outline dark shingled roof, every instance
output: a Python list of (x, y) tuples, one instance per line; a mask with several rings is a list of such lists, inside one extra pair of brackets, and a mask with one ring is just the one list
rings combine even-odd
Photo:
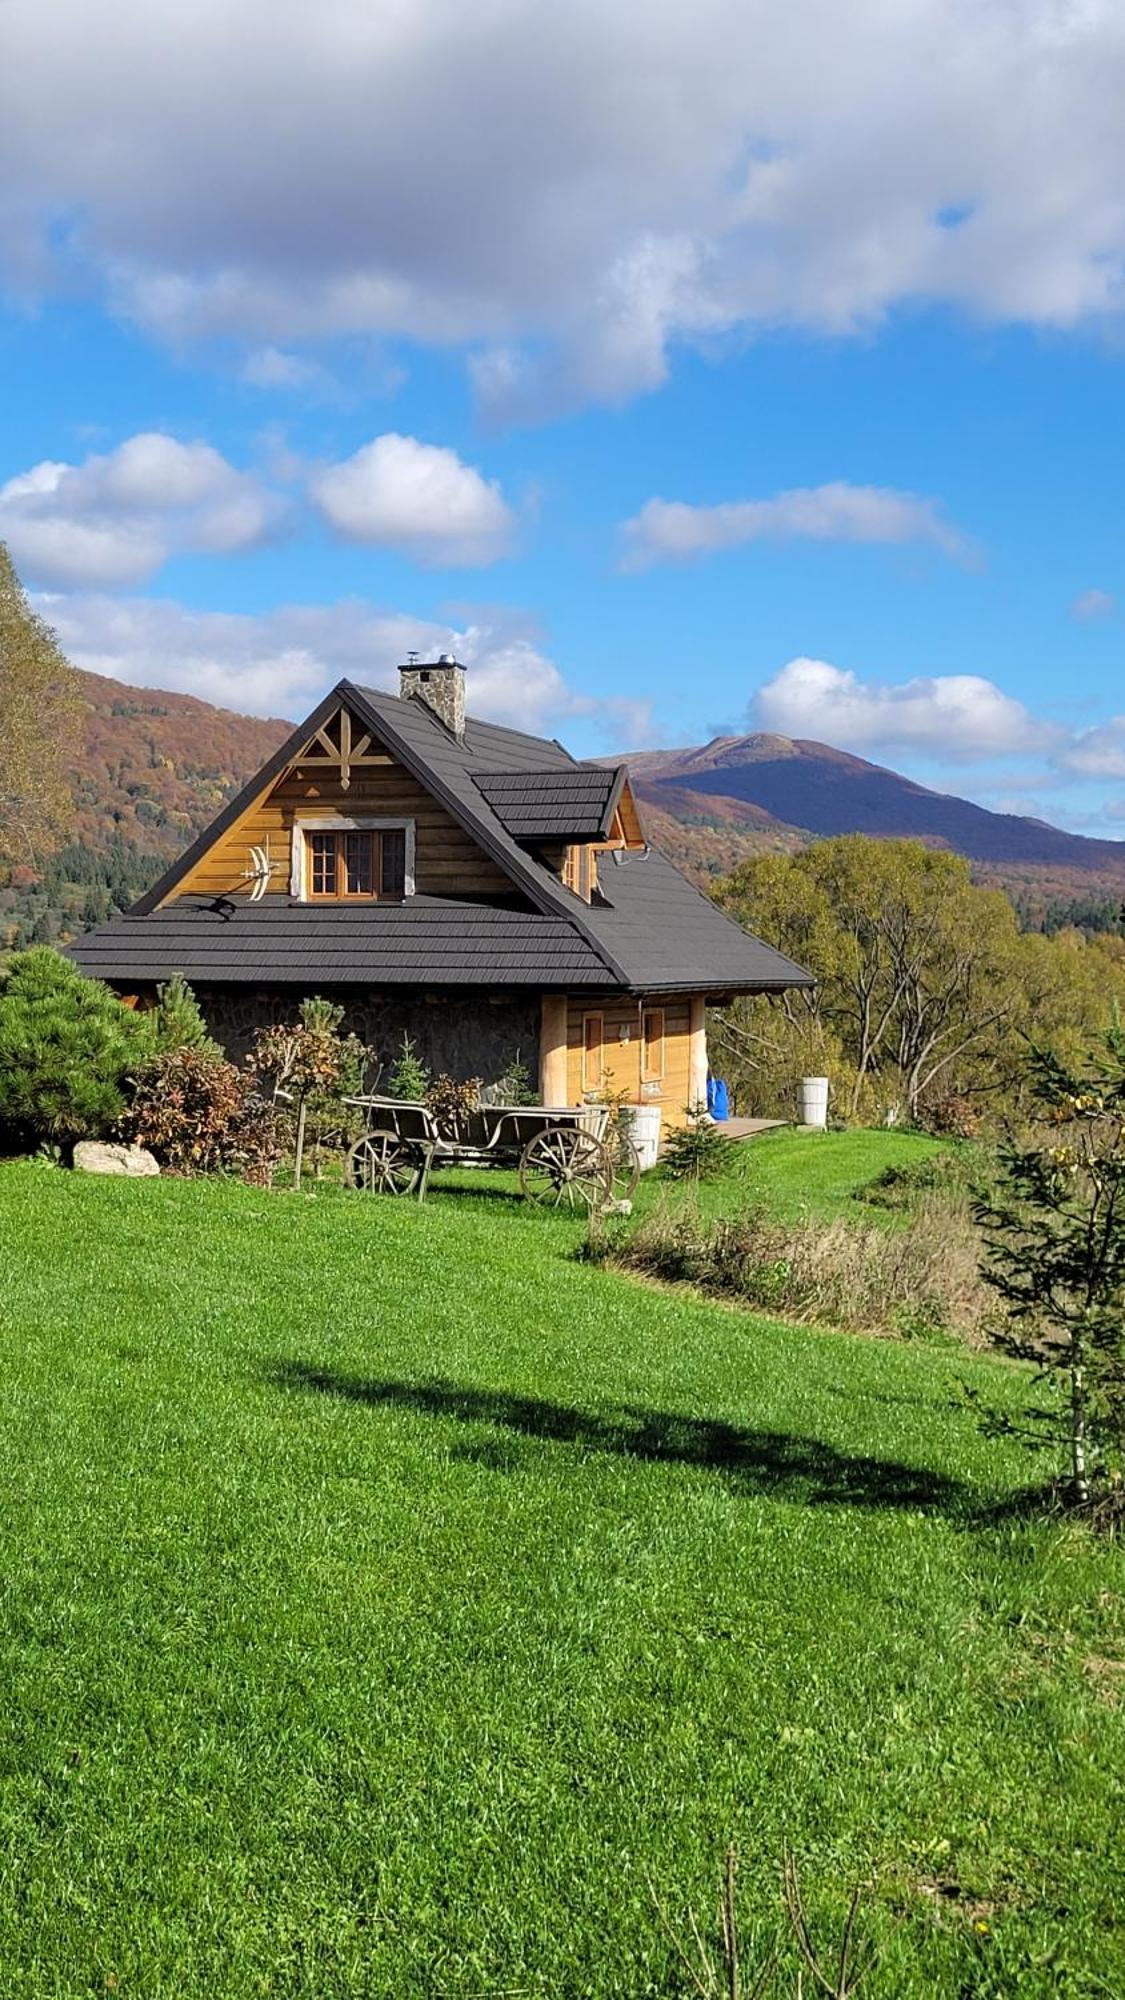
[(238, 899), (211, 901), (190, 895), (147, 917), (123, 917), (75, 941), (70, 952), (85, 973), (116, 983), (160, 981), (178, 968), (192, 984), (335, 985), (457, 987), (491, 986), (532, 987), (607, 986), (606, 967), (596, 952), (566, 923), (531, 912), (417, 896), (401, 904), (298, 904), (276, 895), (254, 904)]
[[(514, 797), (529, 807), (543, 783), (560, 800), (603, 798), (606, 780), (619, 785), (619, 774), (580, 767), (559, 744), (470, 719), (460, 743), (421, 701), (395, 697), (343, 680), (130, 915), (88, 933), (69, 948), (81, 969), (120, 986), (156, 982), (179, 970), (193, 983), (323, 984), (572, 987), (657, 991), (756, 991), (811, 984), (810, 975), (728, 919), (660, 854), (632, 852), (602, 863), (600, 899), (587, 906), (526, 846), (505, 801)], [(241, 893), (211, 905), (193, 897), (158, 908), (193, 864), (298, 753), (343, 700), (373, 734), (447, 809), (512, 881), (514, 908), (414, 896), (403, 904), (307, 905), (271, 893), (254, 905)]]
[(648, 993), (660, 990), (778, 990), (815, 983), (806, 971), (725, 916), (710, 899), (695, 888), (664, 855), (651, 848), (644, 853), (611, 854), (599, 861), (600, 896), (583, 912), (595, 943), (611, 949), (616, 960), (626, 968), (630, 988)]
[(544, 843), (556, 841), (592, 841), (608, 836), (627, 771), (624, 766), (617, 769), (554, 769), (531, 772), (509, 771), (477, 774), (473, 782), (512, 837), (523, 843)]

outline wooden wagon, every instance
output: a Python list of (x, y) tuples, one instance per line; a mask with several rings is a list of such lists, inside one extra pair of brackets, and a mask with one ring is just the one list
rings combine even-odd
[(552, 1107), (493, 1104), (443, 1120), (424, 1102), (369, 1096), (346, 1100), (366, 1114), (366, 1129), (347, 1154), (345, 1176), (348, 1186), (367, 1191), (424, 1198), (434, 1166), (508, 1167), (518, 1171), (521, 1190), (527, 1199), (546, 1206), (601, 1209), (630, 1200), (639, 1176), (639, 1159), (628, 1135), (611, 1127), (608, 1106)]

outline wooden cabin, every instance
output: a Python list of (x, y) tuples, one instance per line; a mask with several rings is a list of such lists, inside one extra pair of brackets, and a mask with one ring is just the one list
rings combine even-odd
[(292, 1017), (302, 998), (315, 992), (344, 1002), (348, 1022), (389, 1069), (407, 1032), (431, 1070), (493, 1081), (522, 1060), (547, 1105), (575, 1105), (609, 1090), (659, 1107), (671, 1125), (706, 1098), (706, 1008), (734, 995), (808, 984), (810, 975), (728, 919), (647, 842), (626, 769), (581, 766), (561, 745), (466, 717), (464, 667), (446, 658), (401, 667), (398, 697), (341, 681), (164, 877), (130, 912), (77, 940), (71, 953), (82, 969), (143, 1004), (176, 971), (191, 981), (215, 1038), (239, 1056), (262, 1026)]

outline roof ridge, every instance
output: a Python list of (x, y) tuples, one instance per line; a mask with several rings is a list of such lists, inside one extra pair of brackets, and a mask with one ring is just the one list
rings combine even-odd
[[(494, 722), (467, 711), (466, 726), (502, 737), (509, 737), (518, 741), (554, 748), (563, 754), (575, 769), (583, 768), (580, 760), (575, 759), (570, 751), (556, 738), (549, 738), (508, 725)], [(390, 701), (399, 706), (405, 698), (388, 689), (367, 688), (358, 683), (348, 682), (356, 691), (376, 701)], [(424, 701), (416, 701), (414, 705), (448, 736), (449, 732), (438, 716), (427, 711)]]

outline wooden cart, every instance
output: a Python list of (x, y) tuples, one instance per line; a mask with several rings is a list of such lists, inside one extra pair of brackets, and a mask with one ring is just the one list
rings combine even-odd
[(516, 1168), (524, 1197), (545, 1206), (601, 1209), (630, 1200), (639, 1176), (639, 1161), (628, 1135), (611, 1129), (607, 1106), (560, 1107), (485, 1105), (446, 1123), (424, 1103), (370, 1095), (346, 1100), (366, 1113), (366, 1129), (347, 1154), (345, 1177), (349, 1186), (366, 1191), (425, 1198), (430, 1174), (435, 1166)]

